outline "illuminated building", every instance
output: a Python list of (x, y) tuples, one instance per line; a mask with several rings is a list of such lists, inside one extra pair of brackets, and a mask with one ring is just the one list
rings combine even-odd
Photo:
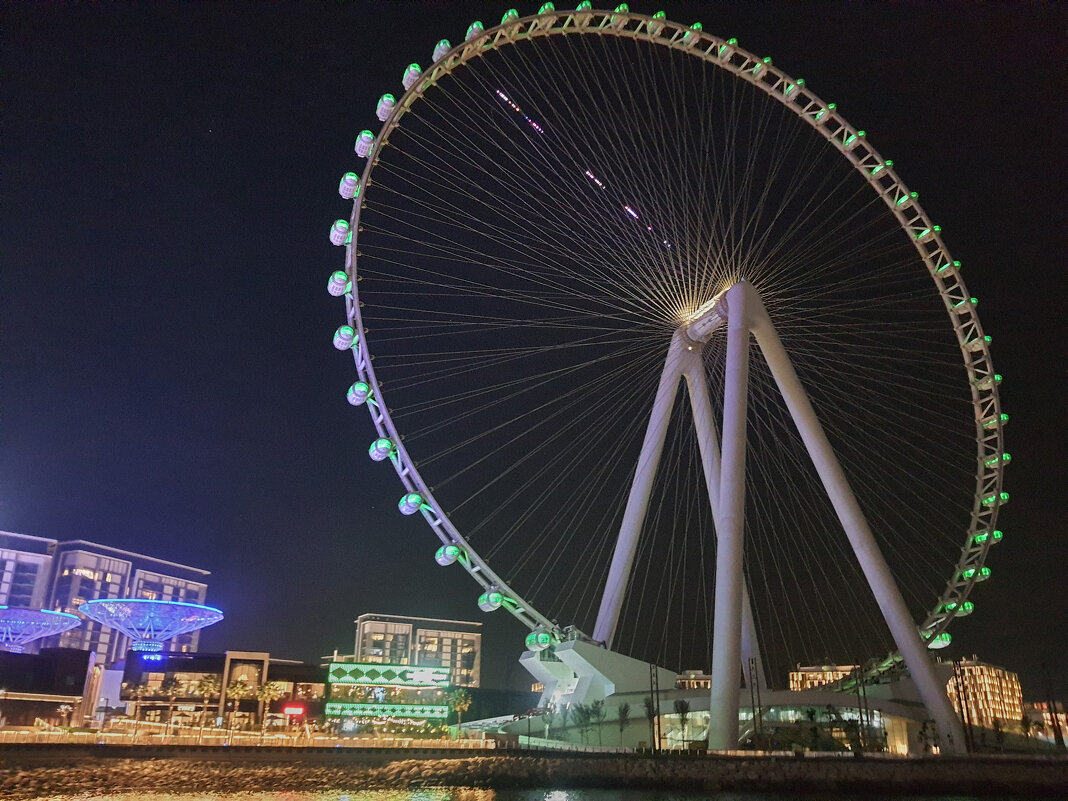
[(831, 683), (847, 676), (856, 669), (856, 665), (837, 665), (803, 666), (799, 664), (795, 670), (789, 672), (789, 690), (795, 692), (814, 688)]
[(53, 540), (8, 532), (0, 532), (0, 605), (17, 608), (40, 608), (44, 606), (52, 551), (57, 541)]
[[(268, 720), (280, 726), (321, 715), (325, 688), (325, 671), (320, 666), (274, 658), (265, 652), (228, 651), (223, 653), (138, 653), (128, 658), (122, 677), (121, 700), (137, 708), (137, 718), (149, 721), (185, 725), (212, 724), (225, 717), (227, 724), (239, 729), (259, 723), (260, 704), (254, 693), (266, 683), (277, 684), (282, 695), (269, 703), (263, 711)], [(248, 688), (242, 698), (227, 697), (229, 688), (241, 682)], [(205, 679), (214, 681), (215, 691), (206, 698), (202, 692)]]
[(480, 685), (481, 645), (481, 623), (374, 614), (364, 614), (357, 617), (354, 662), (441, 668), (447, 669), (451, 684), (457, 686), (476, 687)]
[[(208, 571), (82, 540), (65, 541), (0, 531), (0, 605), (18, 608), (41, 608), (73, 614), (83, 602), (103, 598), (132, 598), (202, 604), (206, 601)], [(41, 639), (28, 648), (32, 651), (39, 647), (60, 647), (92, 650), (98, 664), (109, 665), (125, 655), (129, 642), (127, 636), (87, 619), (83, 625), (66, 633)], [(197, 631), (178, 636), (167, 645), (170, 651), (196, 651), (199, 640)]]
[(325, 716), (336, 723), (342, 733), (355, 733), (362, 727), (368, 728), (395, 723), (424, 727), (434, 723), (444, 724), (449, 714), (446, 692), (451, 683), (451, 672), (448, 667), (374, 663), (334, 662), (328, 665), (327, 683), (328, 687)]
[(703, 671), (694, 669), (696, 670), (688, 670), (678, 675), (675, 685), (676, 689), (686, 689), (690, 690), (701, 689), (710, 689), (711, 685), (711, 676)]
[(945, 688), (956, 713), (961, 714), (961, 694), (965, 696), (967, 712), (965, 719), (973, 725), (992, 729), (995, 718), (1002, 724), (1014, 725), (1019, 723), (1023, 714), (1022, 694), (1017, 674), (1002, 668), (979, 661), (975, 654), (969, 659), (963, 659), (958, 663), (962, 687), (956, 677), (951, 677)]

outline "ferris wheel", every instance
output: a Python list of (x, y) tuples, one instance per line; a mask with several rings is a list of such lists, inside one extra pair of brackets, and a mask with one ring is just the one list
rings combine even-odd
[[(988, 337), (942, 236), (893, 167), (835, 107), (771, 62), (701, 28), (618, 8), (598, 12), (585, 1), (572, 11), (546, 4), (529, 17), (510, 9), (494, 28), (474, 21), (461, 42), (439, 41), (427, 68), (411, 63), (402, 74), (403, 93), (382, 95), (375, 110), (382, 127), (358, 133), (355, 148), (365, 167), (342, 177), (339, 193), (353, 202), (351, 216), (335, 221), (329, 238), (345, 250), (344, 268), (331, 274), (329, 292), (345, 300), (346, 321), (334, 334), (334, 347), (352, 352), (358, 373), (347, 400), (369, 409), (376, 434), (369, 457), (393, 464), (400, 481), (399, 512), (423, 518), (438, 539), (437, 563), (462, 566), (480, 586), (481, 610), (506, 609), (529, 629), (526, 646), (536, 652), (577, 636), (664, 666), (713, 665), (713, 696), (737, 711), (738, 666), (756, 666), (758, 682), (797, 662), (889, 652), (880, 669), (904, 659), (943, 732), (953, 728), (923, 650), (948, 645), (951, 620), (972, 613), (971, 591), (990, 574), (986, 554), (1000, 539), (1004, 424)], [(727, 748), (729, 713), (718, 736)]]

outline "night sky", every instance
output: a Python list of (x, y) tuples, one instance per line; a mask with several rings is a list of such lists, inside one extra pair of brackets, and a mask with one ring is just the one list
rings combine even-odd
[[(202, 636), (203, 650), (246, 649), (306, 660), (352, 647), (353, 619), (363, 611), (478, 619), (475, 584), (460, 570), (435, 566), (431, 532), (396, 512), (397, 477), (366, 459), (371, 422), (344, 401), (355, 368), (329, 344), (343, 313), (324, 285), (343, 257), (327, 240), (330, 223), (349, 211), (335, 191), (341, 173), (360, 166), (351, 145), (360, 128), (376, 128), (375, 101), (386, 90), (401, 95), (400, 74), (411, 60), (426, 64), (437, 39), (460, 40), (473, 18), (496, 22), (504, 6), (362, 2), (357, 4), (7, 4), (2, 10), (0, 250), (3, 350), (0, 529), (59, 539), (81, 538), (209, 569), (209, 600), (228, 616)], [(977, 613), (955, 626), (951, 655), (971, 654), (1020, 672), (1026, 698), (1044, 696), (1043, 661), (1051, 665), (1059, 695), (1068, 696), (1068, 620), (1066, 616), (1064, 345), (1065, 8), (1049, 4), (718, 3), (669, 5), (668, 16), (741, 41), (828, 98), (887, 155), (942, 229), (990, 333), (1006, 411), (1010, 501), (998, 521), (1007, 536), (987, 560), (995, 576), (973, 593)], [(502, 611), (486, 619), (486, 685), (521, 687), (530, 681), (516, 663), (523, 629)]]

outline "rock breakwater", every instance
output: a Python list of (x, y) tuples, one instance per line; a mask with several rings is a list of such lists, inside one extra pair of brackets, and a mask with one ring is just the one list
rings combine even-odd
[(356, 764), (344, 761), (301, 760), (298, 753), (287, 759), (227, 761), (198, 758), (80, 758), (63, 762), (20, 761), (17, 755), (0, 754), (0, 797), (13, 800), (87, 792), (170, 792), (309, 791), (431, 787), (508, 788), (649, 788), (707, 791), (739, 791), (849, 793), (860, 795), (965, 795), (1062, 799), (1068, 786), (1068, 760), (932, 759), (915, 760), (750, 758), (724, 757), (658, 758), (637, 756), (579, 757), (555, 756), (481, 756), (449, 759), (399, 758), (380, 765)]

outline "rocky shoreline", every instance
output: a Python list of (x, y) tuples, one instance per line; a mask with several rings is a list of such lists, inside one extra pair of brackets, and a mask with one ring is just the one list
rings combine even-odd
[(726, 791), (851, 793), (861, 795), (959, 795), (1029, 798), (1064, 798), (1068, 788), (1068, 760), (924, 759), (920, 760), (747, 758), (688, 758), (513, 756), (481, 756), (446, 759), (399, 759), (380, 765), (276, 759), (270, 761), (155, 758), (82, 758), (62, 764), (19, 763), (17, 758), (0, 754), (0, 797), (11, 800), (88, 792), (195, 792), (308, 791), (416, 788), (420, 787), (513, 788), (650, 788), (713, 792)]

